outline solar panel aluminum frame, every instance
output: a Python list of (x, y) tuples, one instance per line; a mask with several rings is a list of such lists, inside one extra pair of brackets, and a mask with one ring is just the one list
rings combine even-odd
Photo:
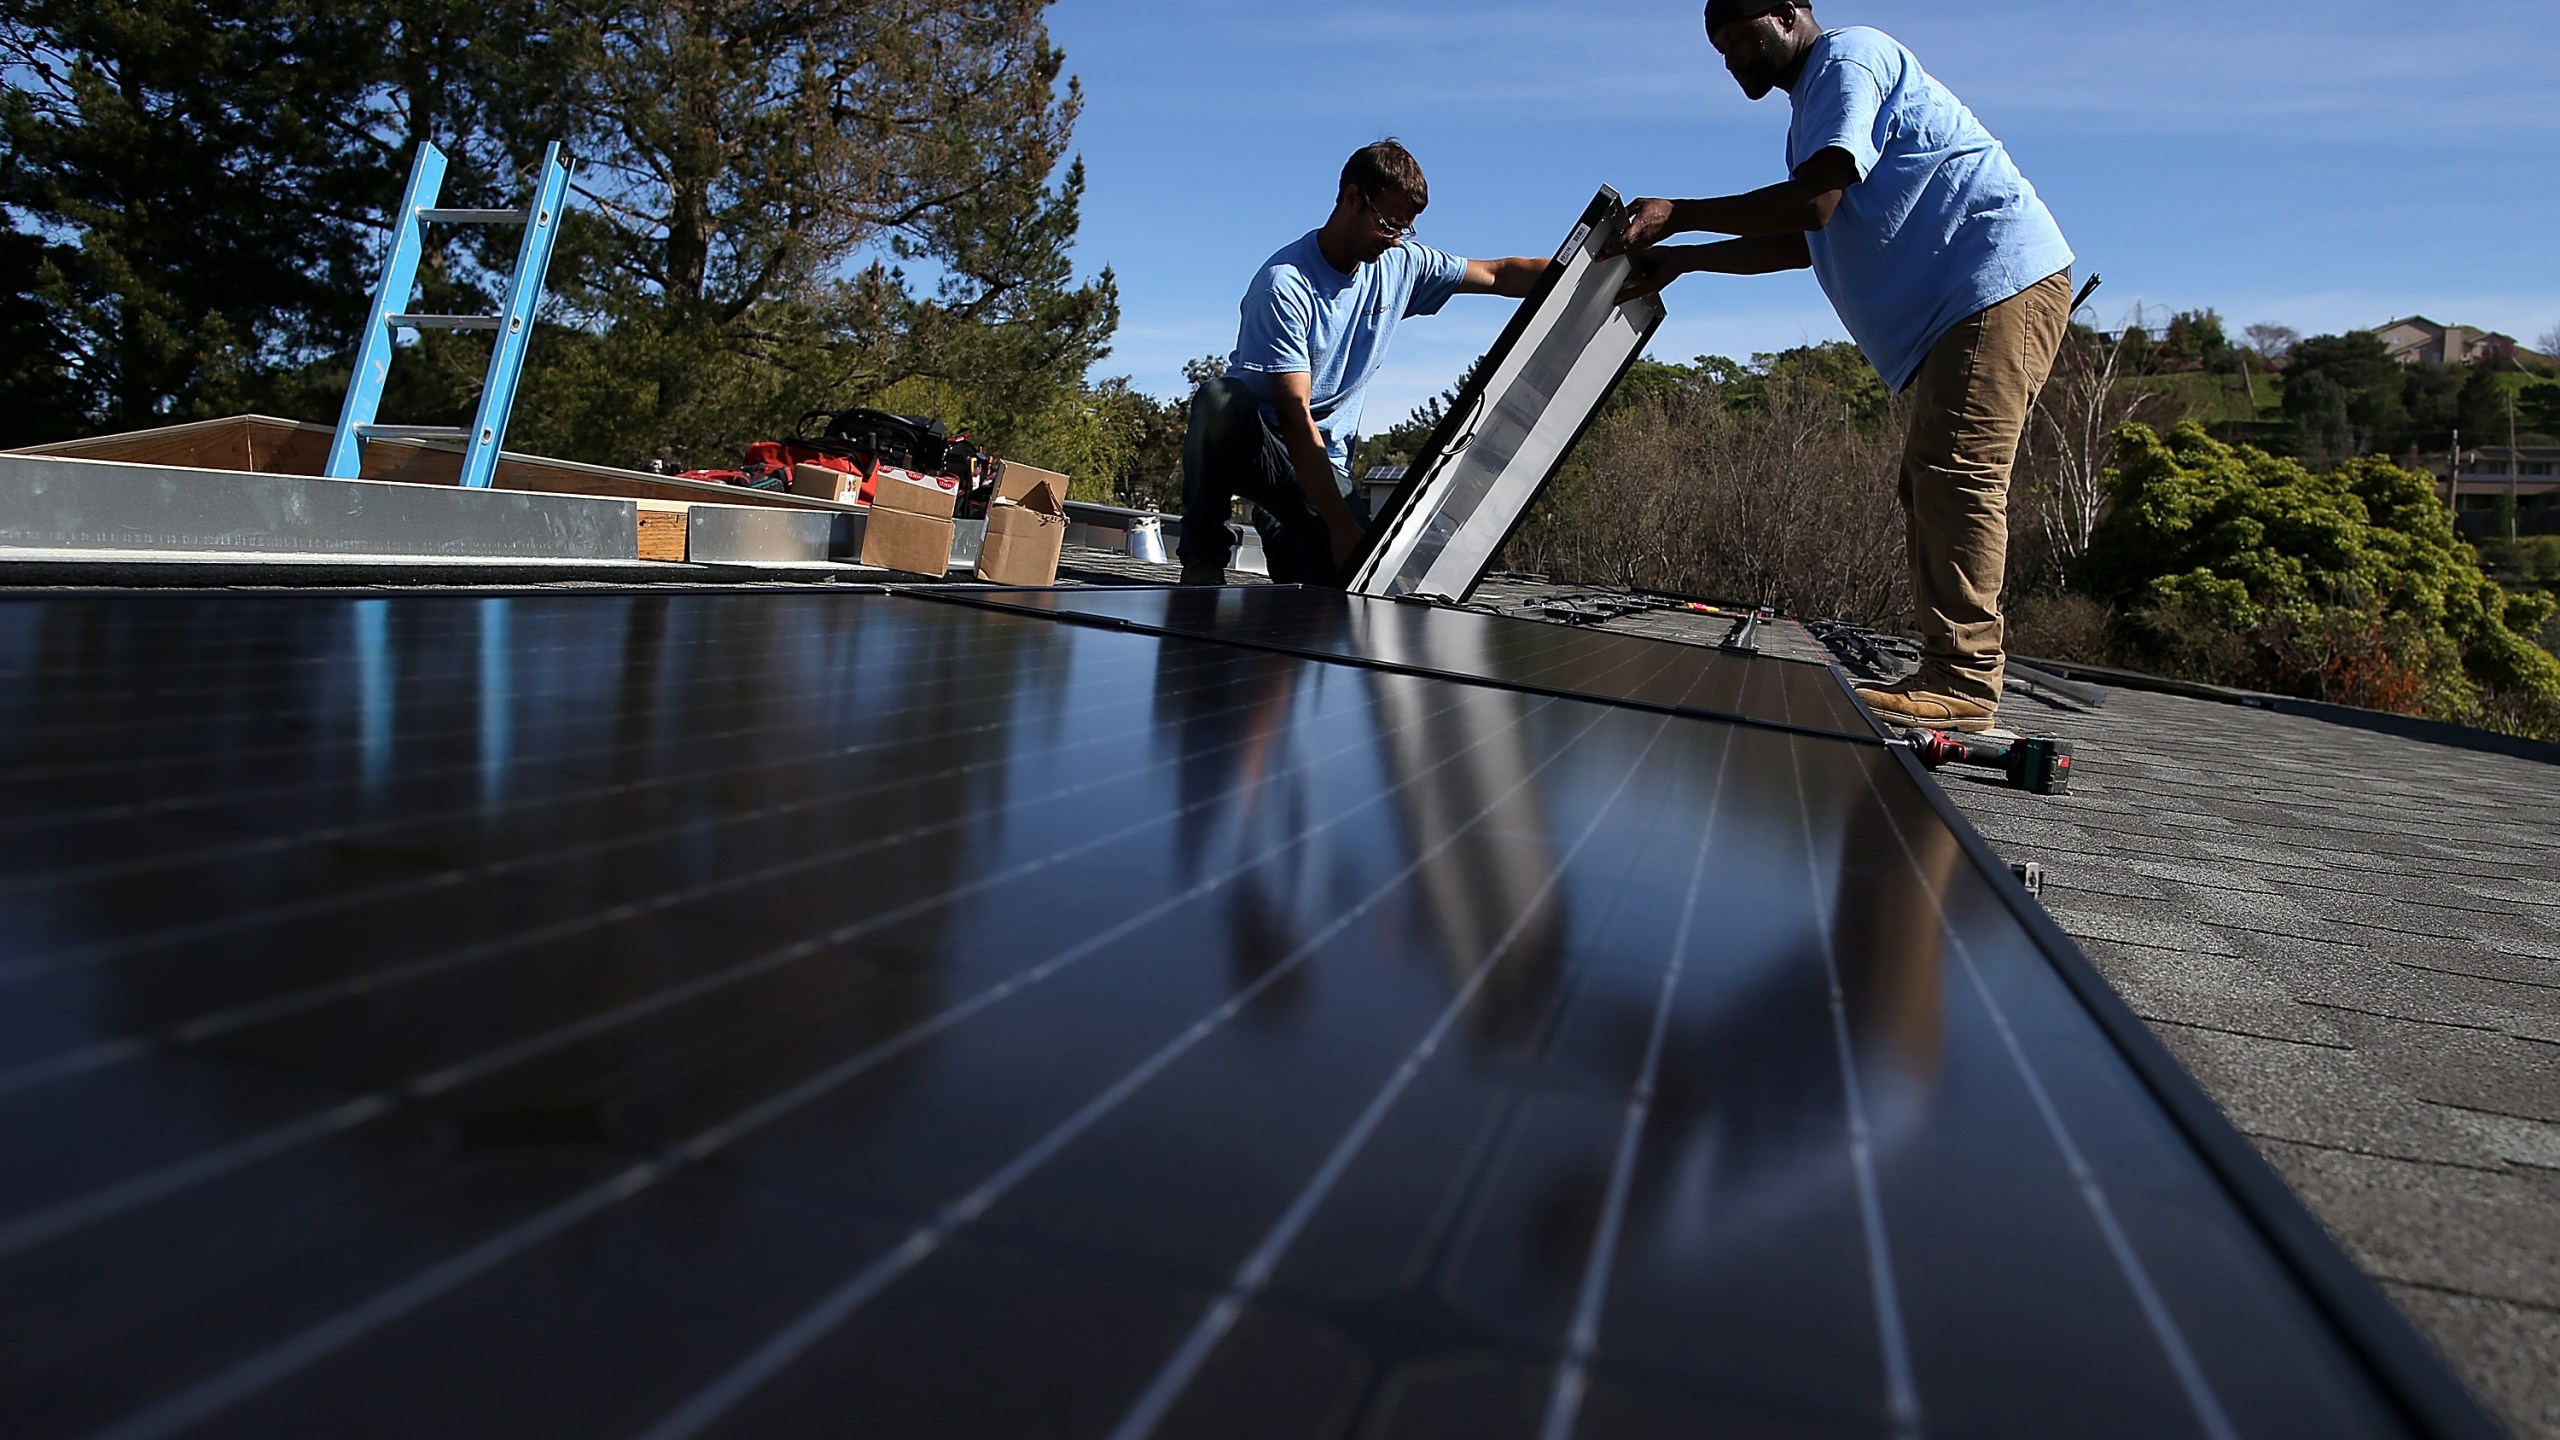
[(1625, 209), (1616, 191), (1604, 184), (1578, 220), (1546, 273), (1483, 359), (1373, 524), (1347, 588), (1379, 598), (1420, 597), (1463, 601), (1519, 526), (1667, 314), (1658, 294), (1610, 303), (1632, 266), (1627, 256), (1600, 258)]

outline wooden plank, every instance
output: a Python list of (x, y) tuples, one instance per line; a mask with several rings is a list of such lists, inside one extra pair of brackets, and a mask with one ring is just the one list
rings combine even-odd
[(10, 453), (124, 461), (206, 469), (255, 470), (251, 434), (257, 423), (256, 417), (226, 417), (115, 435), (89, 437), (24, 448)]
[[(319, 475), (333, 431), (330, 426), (250, 415), (46, 444), (12, 452), (266, 473)], [(537, 492), (859, 513), (859, 506), (778, 491), (759, 491), (507, 452), (496, 471), (496, 488)], [(363, 478), (434, 484), (458, 484), (461, 457), (457, 451), (414, 441), (376, 440), (364, 446)]]
[(647, 499), (636, 500), (638, 527), (638, 558), (651, 561), (682, 562), (687, 558), (687, 541), (691, 505), (686, 503)]

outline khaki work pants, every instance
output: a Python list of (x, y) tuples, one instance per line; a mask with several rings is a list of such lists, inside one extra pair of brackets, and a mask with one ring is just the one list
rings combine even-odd
[(2005, 663), (2001, 593), (2005, 579), (2008, 489), (2014, 462), (2035, 400), (2050, 372), (2068, 324), (2071, 276), (2064, 271), (1955, 325), (1935, 343), (1909, 389), (1915, 406), (1901, 470), (1900, 495), (1907, 515), (1913, 599), (1923, 646), (1915, 687), (1998, 706)]

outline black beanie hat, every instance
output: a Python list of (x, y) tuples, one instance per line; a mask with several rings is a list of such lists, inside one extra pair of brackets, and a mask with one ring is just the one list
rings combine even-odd
[(1710, 35), (1727, 25), (1760, 17), (1795, 4), (1795, 0), (1709, 0), (1705, 14), (1705, 24)]

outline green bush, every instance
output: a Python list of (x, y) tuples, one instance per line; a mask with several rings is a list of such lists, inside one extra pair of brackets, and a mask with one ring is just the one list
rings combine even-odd
[(2511, 540), (2501, 537), (2480, 541), (2477, 547), (2485, 568), (2512, 576), (2535, 588), (2560, 587), (2560, 535), (2530, 535)]
[(2368, 456), (2316, 474), (2297, 461), (2221, 444), (2189, 423), (2164, 437), (2141, 425), (2124, 427), (2109, 484), (2112, 505), (2075, 577), (2082, 591), (2119, 607), (2119, 648), (2129, 659), (2195, 678), (2507, 728), (2543, 728), (2560, 713), (2560, 661), (2536, 640), (2559, 608), (2548, 595), (2510, 593), (2486, 577), (2476, 551), (2456, 536), (2428, 478)]

